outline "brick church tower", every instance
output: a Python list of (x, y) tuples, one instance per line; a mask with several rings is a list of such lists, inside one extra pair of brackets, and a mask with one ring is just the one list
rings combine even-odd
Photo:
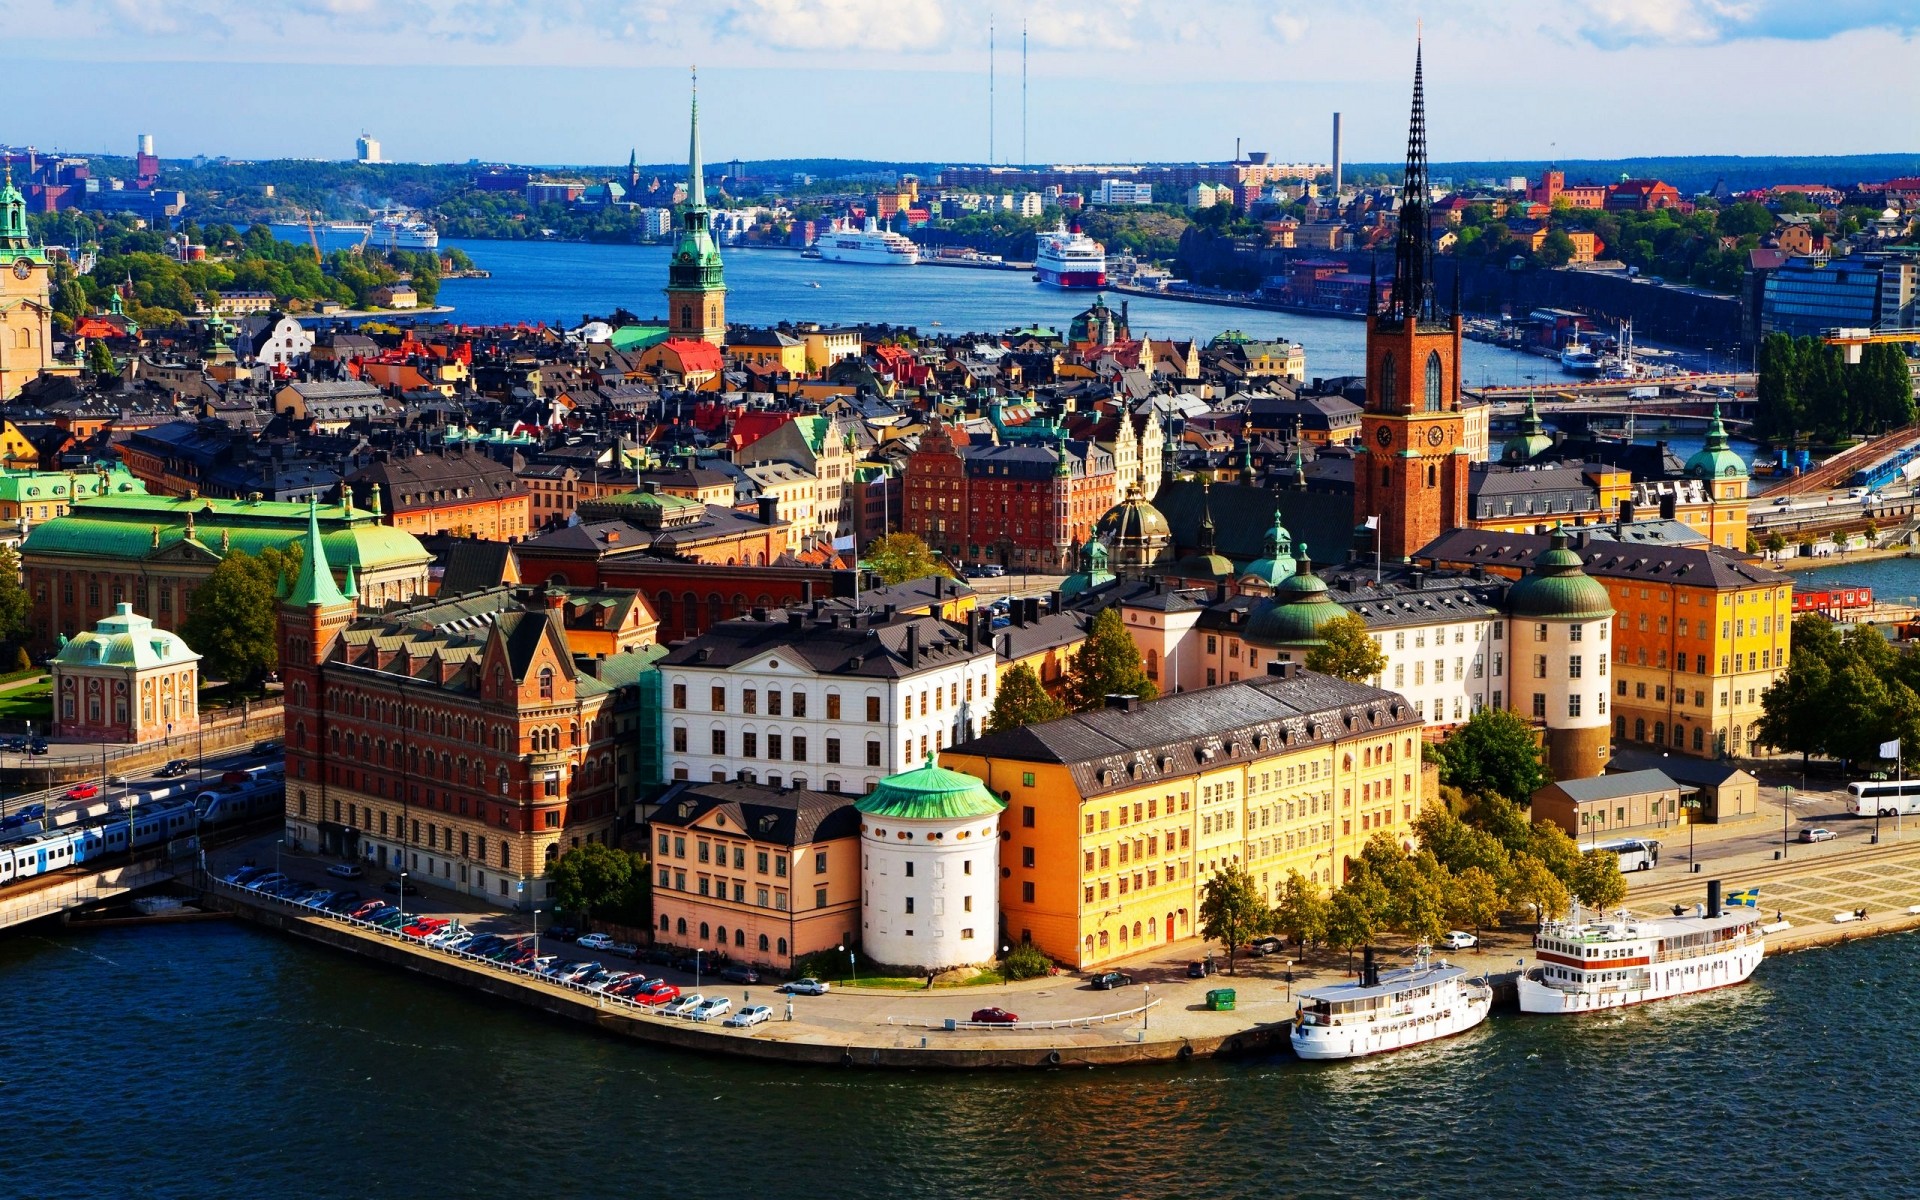
[(706, 201), (698, 123), (696, 86), (691, 109), (687, 195), (678, 215), (680, 231), (670, 263), (667, 293), (670, 336), (705, 341), (716, 346), (724, 344), (726, 330), (724, 269), (719, 250), (711, 234), (711, 214)]
[(1441, 313), (1434, 296), (1421, 55), (1417, 48), (1410, 130), (1391, 293), (1384, 310), (1371, 295), (1367, 334), (1367, 397), (1362, 418), (1362, 445), (1354, 466), (1355, 525), (1377, 520), (1379, 552), (1385, 561), (1404, 561), (1446, 531), (1467, 524), (1470, 456), (1465, 442), (1459, 377), (1462, 331), (1457, 282), (1452, 312)]

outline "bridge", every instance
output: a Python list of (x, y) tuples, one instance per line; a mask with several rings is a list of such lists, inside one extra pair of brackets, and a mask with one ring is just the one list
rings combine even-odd
[(1832, 327), (1824, 330), (1820, 338), (1827, 344), (1842, 347), (1844, 360), (1849, 364), (1860, 363), (1862, 349), (1865, 345), (1880, 343), (1909, 343), (1920, 342), (1920, 328), (1893, 328), (1889, 329)]
[(1637, 388), (1658, 387), (1665, 391), (1705, 387), (1724, 387), (1749, 391), (1757, 385), (1757, 375), (1750, 372), (1723, 372), (1719, 373), (1689, 373), (1634, 379), (1586, 379), (1558, 378), (1546, 380), (1537, 385), (1490, 385), (1479, 388), (1462, 388), (1466, 394), (1495, 402), (1506, 400), (1516, 401), (1544, 394), (1570, 397), (1623, 395)]
[(0, 891), (0, 930), (118, 900), (140, 890), (165, 883), (192, 871), (198, 860), (197, 847), (181, 853), (162, 852), (132, 861), (94, 867), (82, 866), (26, 880)]

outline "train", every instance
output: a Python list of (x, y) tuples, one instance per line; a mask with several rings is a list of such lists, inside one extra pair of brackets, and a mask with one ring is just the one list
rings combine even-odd
[(207, 828), (231, 824), (277, 812), (284, 806), (284, 773), (274, 770), (248, 776), (248, 782), (223, 782), (208, 788), (174, 784), (161, 785), (128, 794), (121, 812), (106, 816), (90, 816), (71, 825), (35, 832), (0, 843), (0, 886), (134, 850), (155, 846)]

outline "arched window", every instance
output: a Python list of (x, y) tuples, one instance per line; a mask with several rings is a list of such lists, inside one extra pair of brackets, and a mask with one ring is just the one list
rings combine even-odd
[(1430, 464), (1427, 469), (1427, 486), (1430, 488), (1437, 486), (1437, 467)]
[(684, 936), (687, 932), (687, 920), (683, 917), (678, 919), (677, 924), (677, 934)]
[(1158, 653), (1156, 649), (1149, 648), (1146, 654), (1145, 663), (1145, 673), (1147, 678), (1157, 680), (1158, 676)]
[(734, 945), (738, 948), (744, 948), (745, 944), (745, 935), (743, 930), (736, 929), (734, 935)]
[(702, 941), (710, 940), (710, 928), (707, 923), (702, 922), (699, 927), (699, 936)]
[(664, 627), (674, 624), (673, 609), (674, 602), (671, 593), (663, 591), (656, 598), (658, 620)]
[(539, 694), (541, 699), (552, 699), (554, 695), (554, 673), (551, 667), (543, 667), (539, 674)]
[(1646, 723), (1644, 719), (1636, 719), (1634, 725), (1634, 741), (1645, 741), (1646, 737)]
[(1397, 380), (1396, 364), (1392, 353), (1386, 353), (1381, 359), (1375, 396), (1377, 409), (1385, 411), (1391, 408)]
[(1653, 739), (1656, 744), (1664, 744), (1666, 739), (1665, 734), (1666, 728), (1664, 722), (1657, 721), (1654, 726), (1654, 735)]
[(663, 933), (670, 931), (670, 918), (663, 913), (660, 918), (660, 928)]
[(1444, 392), (1443, 369), (1440, 355), (1437, 350), (1430, 352), (1427, 360), (1425, 374), (1425, 410), (1429, 412), (1439, 412), (1444, 410)]
[(777, 940), (777, 953), (783, 957), (787, 955), (788, 951), (787, 941), (784, 937)]
[(758, 936), (758, 948), (762, 953), (769, 951), (769, 936), (763, 933)]
[(681, 314), (681, 324), (684, 329), (691, 329), (693, 322), (691, 306), (683, 304)]

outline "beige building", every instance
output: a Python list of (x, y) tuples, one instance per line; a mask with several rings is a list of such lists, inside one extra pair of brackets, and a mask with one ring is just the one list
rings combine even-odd
[(146, 743), (194, 732), (198, 727), (197, 693), (199, 656), (177, 635), (159, 629), (123, 601), (91, 631), (84, 632), (65, 645), (50, 662), (54, 694), (54, 731), (58, 736), (103, 742)]
[(25, 198), (13, 184), (9, 170), (4, 187), (0, 189), (0, 400), (12, 397), (51, 364), (52, 310), (50, 298), (50, 260), (45, 249), (31, 245), (28, 233)]

